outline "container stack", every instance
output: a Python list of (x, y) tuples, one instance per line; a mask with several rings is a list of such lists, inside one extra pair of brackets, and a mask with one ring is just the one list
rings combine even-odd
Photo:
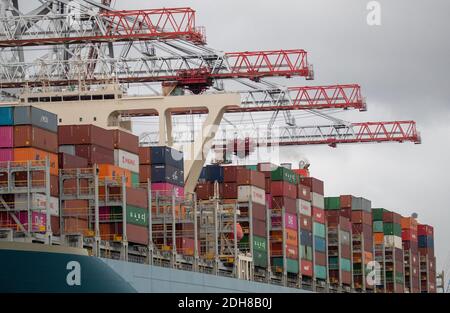
[(414, 293), (420, 293), (420, 261), (418, 247), (417, 220), (412, 217), (401, 217), (402, 236), (402, 240), (404, 256), (405, 270), (405, 292)]
[(140, 183), (146, 184), (150, 179), (152, 192), (155, 194), (157, 193), (162, 196), (172, 196), (173, 192), (178, 197), (184, 197), (184, 160), (182, 152), (172, 148), (164, 146), (160, 146), (158, 147), (140, 147), (138, 151), (140, 163), (139, 170), (139, 179)]
[(325, 208), (327, 221), (328, 243), (328, 268), (330, 285), (336, 289), (341, 290), (343, 289), (349, 291), (352, 287), (352, 250), (351, 241), (352, 225), (350, 219), (341, 215), (340, 208), (341, 210), (340, 197), (325, 197)]
[(130, 171), (131, 185), (133, 187), (138, 187), (139, 185), (139, 137), (127, 132), (123, 130), (116, 129), (108, 131), (112, 134), (114, 151), (114, 165), (126, 170)]
[(418, 241), (420, 260), (420, 279), (421, 283), (420, 287), (421, 293), (436, 293), (436, 259), (434, 253), (434, 230), (432, 226), (427, 225), (423, 224), (418, 224)]
[(290, 169), (283, 167), (271, 168), (270, 180), (271, 210), (271, 224), (270, 239), (271, 263), (274, 273), (286, 273), (288, 277), (298, 275), (299, 271), (298, 239), (297, 200), (297, 185), (299, 182), (299, 176)]
[[(59, 190), (58, 172), (57, 115), (31, 106), (17, 106), (0, 108), (0, 162), (9, 162), (44, 161), (48, 158), (50, 165), (50, 191), (51, 223), (57, 234), (59, 222), (59, 204), (58, 200)], [(9, 208), (18, 211), (16, 215), (23, 226), (28, 229), (29, 219), (32, 224), (31, 229), (36, 232), (45, 231), (46, 219), (46, 195), (35, 193), (31, 195), (32, 215), (30, 220), (26, 211), (28, 206), (28, 198), (26, 194), (16, 193), (4, 196), (7, 200)], [(24, 187), (28, 186), (40, 188), (45, 187), (46, 182), (45, 171), (33, 171), (28, 182), (27, 172), (16, 171), (13, 175), (13, 187)], [(8, 213), (1, 214), (2, 225), (14, 226), (15, 222)], [(35, 162), (34, 166), (39, 165)]]
[[(243, 230), (244, 235), (240, 245), (243, 249), (248, 251), (253, 250), (253, 258), (255, 266), (261, 268), (267, 268), (268, 263), (267, 226), (267, 213), (265, 191), (265, 177), (264, 173), (249, 168), (237, 166), (228, 166), (222, 167), (223, 173), (223, 182), (220, 189), (223, 195), (224, 201), (237, 202), (239, 204), (240, 216), (240, 224)], [(207, 179), (211, 181), (211, 169), (207, 169)], [(253, 244), (250, 249), (250, 242)], [(216, 169), (215, 172), (220, 172)]]
[(326, 224), (324, 196), (324, 182), (313, 177), (305, 177), (300, 179), (300, 183), (310, 188), (312, 214), (313, 236), (313, 250), (314, 278), (317, 284), (325, 284), (328, 280), (327, 266), (328, 266), (326, 230)]
[(384, 244), (384, 238), (383, 215), (384, 209), (380, 208), (372, 208), (373, 231), (374, 251), (375, 260), (381, 267), (377, 273), (379, 280), (376, 284), (375, 289), (376, 287), (376, 292), (380, 292), (384, 293), (386, 291), (385, 286), (386, 286), (385, 282), (384, 269), (384, 257), (385, 253)]
[(367, 283), (367, 275), (368, 273), (367, 266), (373, 259), (374, 252), (373, 239), (372, 222), (371, 201), (361, 197), (356, 197), (349, 195), (340, 195), (341, 215), (350, 219), (352, 224), (352, 244), (353, 284), (356, 291), (373, 291), (375, 286)]
[(307, 186), (300, 183), (298, 186), (297, 195), (297, 208), (299, 216), (300, 245), (300, 251), (302, 283), (311, 285), (313, 280), (313, 274), (314, 270), (313, 261), (313, 222), (312, 217), (311, 194), (310, 187)]
[(384, 252), (384, 271), (386, 292), (403, 293), (404, 291), (404, 262), (401, 225), (401, 215), (397, 213), (385, 210), (383, 212), (383, 222), (384, 244), (385, 251)]

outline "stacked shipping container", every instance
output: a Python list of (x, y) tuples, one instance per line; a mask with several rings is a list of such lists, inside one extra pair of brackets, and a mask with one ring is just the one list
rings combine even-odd
[(405, 291), (411, 293), (416, 293), (420, 292), (420, 260), (419, 256), (418, 245), (417, 222), (415, 218), (411, 217), (401, 217), (402, 236), (402, 240), (404, 256), (405, 270)]
[(311, 193), (311, 188), (300, 183), (297, 190), (297, 210), (299, 215), (300, 247), (300, 261), (302, 281), (304, 283), (312, 282), (314, 275), (313, 252), (313, 220), (312, 216)]
[(309, 187), (311, 196), (312, 218), (313, 232), (313, 252), (314, 274), (314, 278), (316, 282), (320, 281), (325, 282), (328, 280), (328, 273), (327, 266), (328, 266), (326, 230), (326, 222), (324, 198), (324, 182), (312, 177), (305, 177), (300, 179), (300, 183), (308, 187)]
[(341, 215), (340, 209), (341, 211), (340, 197), (325, 197), (325, 206), (327, 222), (328, 240), (328, 251), (329, 269), (330, 285), (347, 289), (352, 287), (352, 244), (351, 240), (352, 226), (350, 219)]
[(436, 259), (434, 253), (434, 230), (432, 226), (427, 225), (423, 224), (418, 224), (418, 242), (420, 258), (420, 289), (422, 293), (436, 293)]
[[(57, 144), (57, 115), (31, 106), (17, 106), (15, 107), (2, 107), (0, 113), (0, 162), (9, 162), (44, 161), (48, 159), (50, 166), (50, 188), (51, 224), (57, 232), (59, 223), (59, 204), (57, 198), (59, 194)], [(46, 215), (45, 211), (47, 199), (44, 194), (36, 194), (31, 197), (32, 213), (28, 216), (27, 210), (28, 198), (21, 194), (11, 194), (6, 196), (9, 208), (18, 211), (14, 214), (25, 228), (36, 232), (45, 231)], [(13, 187), (31, 187), (42, 188), (46, 187), (46, 180), (45, 171), (33, 171), (28, 182), (27, 171), (15, 171), (12, 178)], [(0, 212), (0, 225), (14, 227), (16, 223), (9, 213)], [(0, 183), (7, 182), (6, 177)], [(38, 162), (31, 163), (38, 166)]]

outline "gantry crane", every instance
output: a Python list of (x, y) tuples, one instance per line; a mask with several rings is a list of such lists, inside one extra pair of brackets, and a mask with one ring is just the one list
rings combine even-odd
[[(327, 110), (367, 110), (366, 104), (358, 84), (341, 84), (325, 86), (308, 86), (288, 87), (269, 81), (271, 77), (289, 78), (302, 76), (308, 80), (314, 79), (314, 70), (308, 59), (308, 53), (302, 49), (261, 51), (221, 52), (207, 46), (204, 28), (196, 25), (196, 12), (190, 8), (175, 8), (132, 10), (114, 10), (109, 0), (96, 1), (92, 0), (42, 0), (37, 8), (25, 14), (19, 10), (19, 0), (3, 2), (0, 11), (0, 85), (4, 98), (25, 99), (20, 95), (27, 94), (26, 99), (35, 101), (53, 101), (61, 96), (40, 97), (39, 92), (49, 92), (53, 95), (70, 90), (86, 90), (109, 84), (119, 84), (130, 89), (143, 85), (155, 95), (212, 95), (230, 92), (240, 95), (240, 101), (217, 109), (210, 122), (217, 125), (229, 115), (244, 114), (272, 114), (265, 130), (255, 127), (249, 132), (233, 131), (233, 138), (222, 138), (217, 130), (206, 136), (215, 139), (213, 147), (220, 150), (227, 146), (229, 141), (253, 139), (255, 146), (325, 144), (334, 147), (339, 143), (408, 142), (421, 143), (421, 138), (414, 121), (397, 121), (350, 123), (329, 115)], [(169, 119), (174, 115), (207, 114), (211, 106), (184, 105), (170, 111), (164, 123), (167, 127), (167, 137), (161, 139), (161, 126), (158, 140), (154, 139), (155, 134), (150, 131), (142, 136), (144, 142), (173, 144), (177, 142), (192, 142), (191, 132), (177, 133)], [(291, 114), (299, 110), (326, 119), (328, 123), (310, 126), (297, 125)], [(120, 117), (148, 116), (159, 114), (153, 109), (143, 110), (139, 105), (128, 108), (124, 105), (117, 111)], [(276, 121), (280, 112), (284, 116), (286, 125), (278, 125)], [(130, 103), (134, 100), (129, 97), (123, 102)], [(191, 184), (195, 181), (196, 173), (191, 178)], [(199, 172), (199, 167), (195, 166), (194, 172)]]

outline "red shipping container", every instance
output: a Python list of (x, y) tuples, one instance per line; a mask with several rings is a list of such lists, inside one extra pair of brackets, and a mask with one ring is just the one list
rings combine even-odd
[(286, 258), (297, 260), (298, 260), (299, 256), (298, 251), (298, 246), (296, 246), (286, 245)]
[(0, 162), (4, 162), (13, 161), (14, 159), (13, 149), (5, 148), (1, 148), (0, 151)]
[[(148, 229), (147, 227), (139, 226), (127, 223), (127, 238), (128, 242), (143, 245), (148, 245), (149, 239), (148, 233)], [(123, 234), (123, 228), (121, 223), (118, 223), (117, 226), (118, 229), (117, 234)]]
[(126, 190), (126, 201), (129, 205), (141, 208), (148, 208), (148, 193), (146, 189), (140, 188), (133, 188), (127, 187)]
[(114, 150), (105, 148), (97, 145), (75, 145), (75, 153), (76, 155), (87, 159), (89, 165), (98, 164), (109, 164), (114, 165)]
[(19, 148), (24, 147), (22, 148), (30, 147), (37, 148), (48, 152), (57, 153), (58, 151), (58, 139), (57, 134), (40, 128), (29, 125), (22, 125), (20, 126), (14, 126), (14, 147)]
[(193, 256), (194, 254), (195, 244), (195, 240), (191, 238), (178, 237), (177, 239), (176, 237), (176, 242), (177, 252), (182, 254), (184, 255)]
[(140, 183), (148, 183), (148, 180), (152, 181), (151, 180), (151, 165), (145, 165), (141, 164), (140, 166), (139, 164), (139, 177)]
[(303, 276), (312, 277), (313, 275), (313, 265), (311, 261), (303, 260), (301, 260), (301, 273)]
[(266, 221), (262, 220), (259, 220), (254, 218), (253, 221), (253, 234), (260, 237), (265, 237), (267, 234), (266, 228), (267, 229)]
[(410, 229), (402, 229), (402, 240), (405, 241), (412, 241), (416, 242), (418, 241), (417, 232)]
[(291, 184), (287, 182), (281, 181), (272, 181), (271, 184), (271, 193), (273, 197), (287, 197), (292, 199), (296, 199), (297, 193), (297, 189), (296, 185)]
[(55, 235), (60, 235), (60, 218), (57, 216), (51, 216), (51, 225), (52, 233)]
[(323, 252), (315, 251), (314, 254), (314, 263), (317, 265), (325, 266), (327, 265), (326, 254), (327, 253)]
[(401, 224), (401, 221), (402, 217), (400, 214), (393, 212), (383, 212), (383, 221), (389, 223)]
[(312, 231), (312, 218), (308, 216), (300, 214), (300, 229), (306, 230), (308, 231)]
[(96, 145), (107, 149), (108, 150), (113, 150), (114, 148), (113, 137), (109, 130), (98, 127), (94, 125), (65, 125), (61, 126), (58, 126), (58, 145)]
[(83, 168), (87, 168), (88, 166), (88, 160), (84, 158), (64, 153), (59, 153), (58, 156), (58, 164), (60, 169), (70, 169)]
[(236, 181), (238, 185), (250, 185), (263, 189), (265, 188), (265, 179), (264, 174), (260, 172), (254, 171), (244, 168), (237, 168), (236, 171), (237, 180)]
[(110, 130), (111, 134), (112, 133), (114, 149), (118, 149), (123, 150), (129, 152), (133, 154), (139, 154), (139, 137), (127, 132), (120, 130), (116, 129), (118, 130)]
[(273, 207), (272, 199), (272, 195), (270, 194), (266, 194), (266, 204), (269, 209), (272, 209)]
[(340, 247), (341, 251), (341, 257), (344, 258), (350, 259), (351, 257), (351, 247), (350, 245), (346, 245), (342, 244)]
[(418, 235), (421, 236), (425, 236), (423, 235), (429, 236), (433, 236), (434, 234), (434, 232), (433, 227), (425, 224), (418, 224), (417, 231), (418, 229)]
[(321, 195), (324, 195), (324, 185), (323, 181), (313, 177), (303, 177), (300, 179), (300, 183), (303, 185), (310, 187), (310, 191), (313, 192), (317, 193)]
[(340, 211), (340, 215), (349, 219), (351, 219), (352, 215), (352, 211), (351, 208), (342, 208)]
[(237, 183), (230, 182), (226, 182), (222, 184), (223, 186), (223, 198), (226, 199), (237, 199), (238, 197), (238, 187)]
[(370, 212), (362, 211), (352, 211), (352, 217), (351, 219), (352, 223), (362, 224), (361, 223), (368, 225), (372, 225), (372, 215)]
[(214, 194), (214, 187), (213, 183), (209, 182), (207, 182), (203, 183), (197, 184), (195, 191), (197, 195), (197, 199), (200, 200), (209, 200)]
[(340, 198), (340, 205), (341, 209), (344, 208), (350, 208), (351, 210), (352, 204), (352, 196), (350, 195), (341, 195)]
[(139, 147), (138, 152), (139, 157), (139, 161), (140, 165), (150, 165), (151, 163), (151, 147)]
[(300, 184), (297, 187), (297, 198), (300, 199), (307, 201), (311, 201), (311, 194), (310, 187)]
[(88, 214), (89, 202), (88, 200), (64, 200), (62, 204), (61, 212), (62, 216), (75, 217), (86, 219), (88, 218)]
[(312, 207), (313, 222), (314, 221), (323, 224), (327, 223), (326, 222), (325, 211), (322, 209), (314, 207)]
[[(266, 221), (267, 215), (267, 210), (265, 205), (263, 205), (256, 203), (252, 203), (252, 210), (253, 218), (260, 219), (258, 220)], [(241, 213), (242, 215), (242, 212)]]
[(296, 200), (291, 198), (285, 197), (272, 197), (272, 206), (273, 210), (280, 210), (284, 208), (286, 213), (291, 213), (295, 214), (297, 210), (296, 209)]
[(242, 168), (242, 166), (224, 166), (223, 169), (223, 178), (224, 182), (236, 183), (238, 179), (238, 174), (237, 176), (238, 169)]

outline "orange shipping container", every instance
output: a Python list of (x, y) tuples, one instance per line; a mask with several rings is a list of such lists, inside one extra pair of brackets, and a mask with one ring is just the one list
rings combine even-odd
[(383, 244), (384, 242), (384, 233), (374, 233), (374, 242), (376, 245)]
[(88, 230), (88, 223), (87, 219), (82, 219), (70, 217), (68, 218), (64, 218), (64, 231), (66, 234), (69, 233), (80, 233), (85, 234)]
[(368, 264), (369, 262), (373, 261), (373, 254), (370, 252), (364, 252), (365, 256), (365, 264)]
[(286, 244), (292, 246), (297, 246), (298, 244), (298, 232), (295, 230), (285, 228), (286, 236)]
[(401, 220), (401, 228), (404, 229), (417, 229), (417, 221), (415, 218), (409, 217), (402, 217)]
[(124, 175), (126, 179), (126, 185), (127, 187), (131, 187), (132, 183), (131, 178), (131, 172), (128, 170), (121, 168), (120, 167), (108, 164), (100, 164), (98, 165), (99, 171), (99, 179), (106, 178), (104, 177), (115, 179), (119, 181)]
[(58, 155), (53, 153), (45, 152), (45, 151), (33, 148), (15, 148), (13, 153), (14, 161), (44, 161), (48, 157), (50, 161), (50, 171), (51, 175), (58, 175)]

